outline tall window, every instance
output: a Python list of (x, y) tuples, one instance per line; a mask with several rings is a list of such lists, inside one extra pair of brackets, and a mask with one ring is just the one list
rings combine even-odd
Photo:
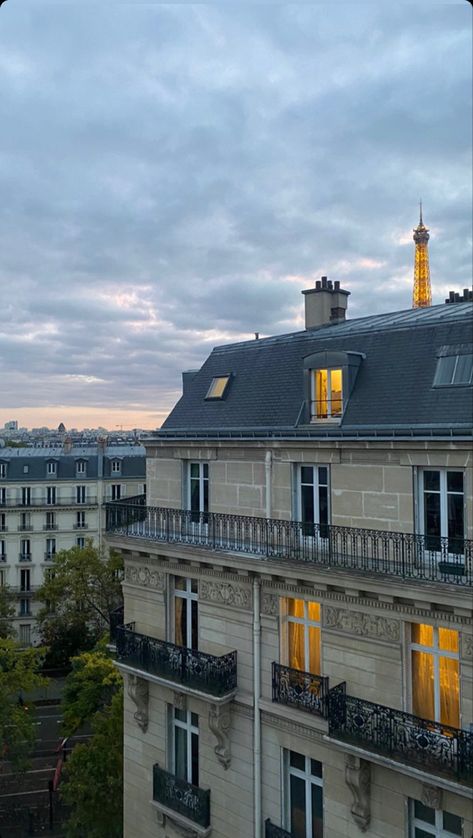
[(428, 550), (441, 551), (441, 537), (448, 537), (448, 552), (463, 552), (464, 524), (464, 495), (463, 472), (443, 469), (437, 470), (425, 469), (420, 472), (420, 520), (421, 530), (425, 537), (425, 545)]
[(0, 487), (0, 505), (6, 505), (7, 499), (7, 491), (5, 487)]
[(182, 646), (196, 650), (198, 647), (198, 585), (197, 580), (175, 577), (174, 580), (174, 641), (176, 645)]
[(460, 719), (459, 698), (459, 636), (457, 631), (443, 627), (438, 628), (424, 624), (412, 624), (411, 629), (412, 710), (415, 715), (459, 728)]
[(342, 384), (342, 369), (318, 369), (312, 371), (311, 382), (311, 421), (335, 418), (340, 418), (342, 414), (343, 403)]
[(446, 811), (438, 810), (423, 805), (420, 801), (414, 800), (410, 800), (409, 804), (410, 824), (409, 838), (457, 838), (457, 836), (462, 836), (462, 819), (456, 815)]
[(6, 513), (0, 513), (0, 532), (4, 532), (7, 531), (6, 517)]
[(50, 529), (55, 529), (56, 527), (55, 514), (54, 512), (47, 512), (46, 515), (46, 520), (45, 527), (47, 530)]
[(288, 666), (295, 669), (316, 674), (321, 674), (321, 609), (319, 603), (290, 598), (286, 600), (287, 610), (287, 622)]
[(20, 616), (29, 616), (31, 615), (29, 599), (23, 598), (19, 600), (19, 612)]
[(31, 503), (31, 488), (29, 487), (22, 487), (21, 494), (21, 501), (22, 505), (30, 505)]
[(56, 552), (56, 538), (47, 538), (46, 541), (46, 545), (45, 558), (50, 561), (54, 556)]
[(20, 544), (20, 559), (26, 560), (30, 560), (31, 556), (31, 546), (30, 539), (21, 539)]
[(86, 527), (85, 516), (85, 512), (83, 511), (78, 511), (76, 514), (76, 528), (81, 529), (79, 528), (84, 528)]
[(86, 461), (82, 460), (78, 460), (77, 462), (76, 460), (76, 474), (79, 475), (85, 475), (86, 473)]
[(189, 504), (192, 515), (191, 514), (192, 521), (207, 523), (207, 515), (209, 508), (209, 467), (207, 463), (190, 463), (189, 474)]
[(6, 478), (7, 474), (7, 464), (5, 463), (0, 463), (0, 478)]
[(55, 476), (57, 472), (57, 463), (53, 461), (49, 461), (47, 464), (47, 475), (51, 476)]
[(76, 546), (80, 549), (84, 549), (85, 547), (85, 538), (82, 536), (80, 536), (76, 538)]
[(286, 824), (293, 838), (323, 838), (323, 792), (322, 763), (311, 758), (289, 750), (286, 756), (287, 764), (287, 809)]
[(121, 472), (121, 461), (119, 460), (112, 460), (111, 465), (111, 472), (115, 474), (120, 474)]
[(112, 501), (117, 501), (121, 499), (121, 484), (112, 484), (111, 487), (111, 497)]
[[(328, 537), (329, 507), (328, 476), (328, 468), (324, 466), (299, 466), (298, 471), (298, 502), (300, 519), (303, 525), (303, 534), (309, 536), (317, 534), (324, 538)], [(320, 528), (314, 528), (314, 524), (319, 524)]]
[(20, 624), (19, 629), (19, 641), (21, 646), (25, 647), (31, 645), (31, 624)]
[(57, 496), (56, 495), (56, 487), (52, 486), (48, 486), (50, 487), (47, 487), (46, 501), (47, 505), (55, 505)]
[(20, 589), (23, 593), (31, 590), (31, 571), (28, 569), (22, 569), (20, 572)]
[(177, 777), (196, 786), (199, 784), (199, 761), (198, 748), (199, 738), (198, 715), (190, 711), (173, 708), (172, 727), (172, 772)]
[(31, 529), (31, 522), (30, 513), (20, 513), (20, 523), (19, 527), (20, 531), (23, 531)]
[(0, 561), (6, 561), (6, 555), (7, 557), (6, 550), (6, 542), (3, 538), (0, 541)]
[(86, 501), (86, 486), (84, 485), (80, 485), (76, 486), (76, 502), (79, 503), (85, 503)]

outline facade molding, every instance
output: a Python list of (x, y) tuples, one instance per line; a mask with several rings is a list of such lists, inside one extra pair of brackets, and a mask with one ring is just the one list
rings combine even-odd
[(199, 601), (221, 604), (239, 609), (252, 610), (252, 603), (251, 588), (240, 585), (235, 585), (223, 580), (219, 582), (215, 582), (202, 580), (199, 590)]
[(162, 592), (165, 588), (165, 574), (161, 572), (151, 569), (145, 565), (141, 565), (137, 567), (126, 565), (125, 568), (125, 583), (140, 587), (149, 587)]
[(351, 791), (353, 796), (353, 803), (351, 807), (351, 813), (356, 824), (362, 832), (367, 831), (371, 818), (371, 765), (367, 760), (357, 757), (352, 754), (347, 754), (345, 758), (345, 780), (347, 785)]
[(369, 613), (325, 606), (322, 611), (323, 624), (325, 628), (335, 629), (356, 636), (361, 636), (396, 644), (400, 643), (401, 635), (401, 625), (399, 620), (390, 619), (380, 615), (374, 615)]

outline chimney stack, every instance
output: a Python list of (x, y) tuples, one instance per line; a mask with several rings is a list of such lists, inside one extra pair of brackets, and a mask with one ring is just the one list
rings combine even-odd
[(449, 296), (445, 301), (446, 304), (452, 303), (463, 302), (469, 302), (473, 301), (473, 291), (467, 288), (463, 289), (463, 293), (461, 294), (458, 292), (450, 291)]
[(333, 284), (325, 275), (321, 279), (316, 281), (314, 288), (301, 291), (305, 299), (305, 329), (313, 329), (324, 325), (340, 323), (344, 321), (350, 292), (340, 288), (340, 282), (336, 279)]

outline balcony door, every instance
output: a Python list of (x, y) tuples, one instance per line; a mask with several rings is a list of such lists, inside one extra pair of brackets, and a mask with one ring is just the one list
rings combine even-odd
[(190, 511), (191, 534), (195, 536), (201, 534), (206, 536), (208, 529), (209, 497), (209, 468), (208, 463), (196, 462), (189, 463), (188, 484), (188, 508)]
[(320, 603), (290, 598), (286, 600), (287, 613), (286, 617), (287, 627), (287, 652), (284, 656), (287, 660), (287, 664), (290, 668), (317, 675), (321, 675), (321, 612)]
[(424, 624), (411, 624), (411, 668), (412, 690), (412, 712), (417, 716), (457, 728), (460, 728), (460, 683), (459, 660), (459, 634), (455, 630)]
[(198, 585), (197, 580), (180, 577), (174, 577), (174, 644), (195, 650), (198, 650)]
[(296, 752), (290, 751), (285, 753), (286, 767), (286, 827), (290, 832), (292, 838), (323, 838), (323, 790), (322, 763)]
[(188, 710), (182, 710), (175, 707), (172, 710), (172, 752), (171, 756), (172, 772), (176, 777), (195, 786), (199, 785), (199, 736), (198, 715)]
[(442, 469), (422, 469), (419, 476), (419, 526), (420, 532), (424, 537), (425, 550), (439, 555), (446, 554), (454, 554), (461, 555), (464, 550), (464, 480), (462, 471)]
[(329, 506), (328, 466), (298, 466), (297, 483), (298, 519), (302, 525), (302, 537), (328, 539)]

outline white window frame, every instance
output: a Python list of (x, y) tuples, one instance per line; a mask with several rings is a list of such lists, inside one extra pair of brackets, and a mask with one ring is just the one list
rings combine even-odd
[[(440, 698), (440, 657), (446, 657), (458, 661), (460, 670), (460, 636), (458, 631), (454, 629), (457, 633), (458, 637), (458, 651), (452, 652), (448, 650), (440, 649), (439, 642), (439, 628), (450, 628), (443, 626), (437, 627), (432, 625), (433, 633), (433, 646), (427, 646), (414, 642), (410, 639), (409, 648), (410, 681), (411, 693), (411, 709), (413, 704), (413, 683), (412, 652), (417, 651), (431, 655), (433, 657), (434, 669), (434, 714), (435, 718), (431, 721), (441, 723), (440, 716), (441, 703)], [(412, 626), (415, 625), (411, 623), (411, 637), (412, 639)], [(459, 700), (459, 705), (461, 709), (461, 700)]]
[[(418, 476), (419, 519), (418, 523), (420, 535), (425, 535), (424, 518), (424, 475), (426, 471), (439, 472), (440, 478), (440, 489), (438, 494), (440, 495), (440, 530), (442, 539), (448, 537), (448, 497), (450, 494), (461, 495), (463, 498), (463, 505), (465, 501), (465, 471), (461, 468), (445, 468), (432, 466), (419, 469)], [(463, 475), (463, 492), (447, 492), (447, 473), (461, 472)], [(464, 515), (464, 530), (465, 528), (465, 513)]]
[(114, 474), (121, 474), (122, 470), (122, 465), (120, 460), (115, 459), (111, 461), (111, 473)]
[(461, 833), (453, 833), (443, 828), (443, 815), (446, 810), (434, 809), (435, 815), (435, 824), (430, 824), (415, 817), (415, 812), (414, 808), (415, 804), (415, 799), (409, 799), (409, 838), (415, 838), (415, 829), (418, 828), (435, 838), (460, 838), (463, 834), (463, 818), (462, 821), (462, 829)]
[(50, 511), (46, 512), (46, 524), (45, 522), (46, 529), (56, 529), (56, 513), (53, 511)]
[(82, 460), (78, 460), (76, 463), (76, 475), (86, 475), (87, 471), (87, 465), (86, 461)]
[[(296, 464), (296, 486), (297, 520), (302, 522), (302, 485), (311, 485), (302, 482), (302, 468), (311, 468), (313, 471), (313, 485), (314, 515), (314, 524), (320, 526), (320, 486), (326, 486), (327, 490), (327, 526), (329, 526), (331, 521), (331, 502), (330, 479), (330, 469), (328, 465), (322, 464), (304, 464)], [(325, 468), (327, 472), (327, 483), (320, 483), (320, 468)]]
[(0, 505), (6, 505), (7, 501), (7, 491), (6, 487), (0, 487)]
[(21, 597), (19, 603), (19, 616), (22, 617), (31, 616), (30, 600), (27, 598)]
[(122, 499), (122, 484), (111, 484), (110, 492), (110, 496), (112, 501), (117, 501)]
[(80, 536), (76, 537), (76, 545), (74, 545), (80, 549), (84, 549), (85, 547), (85, 537), (83, 536)]
[(54, 461), (48, 461), (47, 464), (47, 475), (50, 476), (56, 476), (57, 474), (57, 463)]
[[(20, 542), (20, 554), (23, 555), (27, 555), (31, 556), (31, 539), (27, 538), (28, 539), (21, 539)], [(27, 545), (27, 548), (25, 549), (24, 545)]]
[(0, 539), (0, 560), (2, 561), (6, 561), (7, 554), (6, 545), (6, 540), (4, 539)]
[[(175, 576), (173, 580), (173, 596), (172, 619), (172, 631), (173, 637), (172, 642), (176, 644), (175, 623), (176, 614), (175, 601), (176, 598), (185, 600), (187, 636), (186, 639), (186, 648), (192, 649), (192, 602), (197, 602), (197, 625), (199, 617), (198, 596), (198, 591), (192, 591), (192, 584), (198, 582), (195, 579)], [(183, 579), (186, 584), (185, 590), (178, 589), (176, 586), (176, 579)], [(198, 643), (198, 629), (197, 631), (197, 645)]]
[[(290, 818), (291, 812), (291, 803), (290, 780), (291, 775), (303, 780), (305, 784), (306, 816), (306, 838), (312, 838), (312, 790), (312, 785), (319, 786), (322, 790), (322, 804), (323, 802), (323, 765), (320, 760), (313, 760), (322, 764), (322, 778), (311, 774), (311, 757), (301, 754), (298, 756), (304, 756), (305, 762), (305, 770), (303, 771), (290, 765), (290, 758), (291, 750), (285, 750), (283, 758), (285, 777), (285, 782), (284, 786), (285, 792), (284, 796), (285, 800), (284, 813), (284, 828), (290, 832), (291, 828)], [(307, 810), (307, 801), (310, 801), (310, 805)], [(325, 826), (323, 826), (323, 832), (325, 832)], [(294, 750), (293, 753), (299, 753)]]
[(76, 528), (86, 528), (85, 514), (85, 510), (78, 510), (76, 513)]
[(7, 463), (0, 463), (0, 479), (5, 479), (7, 476)]
[(57, 487), (53, 486), (47, 486), (46, 489), (46, 505), (56, 505), (57, 501)]
[[(189, 461), (188, 466), (187, 493), (187, 504), (188, 510), (202, 514), (210, 512), (210, 470), (208, 462), (200, 461)], [(192, 490), (192, 481), (198, 479), (199, 483), (199, 510), (191, 510)], [(193, 465), (197, 465), (199, 469), (199, 478), (192, 478), (191, 474)], [(205, 496), (204, 485), (207, 481), (207, 509), (205, 509)], [(205, 467), (207, 470), (207, 476), (205, 476)]]
[(31, 487), (27, 486), (28, 487), (21, 487), (21, 505), (24, 506), (30, 506), (31, 504)]
[[(318, 367), (310, 369), (310, 423), (340, 422), (343, 416), (344, 410), (344, 382), (343, 367)], [(327, 417), (317, 417), (317, 410), (316, 373), (326, 370), (327, 374)], [(341, 377), (341, 408), (340, 413), (332, 414), (332, 386), (331, 375), (332, 371), (340, 371)]]
[(46, 547), (45, 552), (46, 556), (51, 557), (55, 555), (56, 551), (56, 538), (52, 537), (53, 538), (47, 538), (46, 541)]
[(83, 504), (87, 503), (87, 485), (76, 485), (76, 503)]
[[(175, 717), (175, 707), (171, 707), (171, 753), (170, 755), (171, 771), (175, 776), (177, 768), (175, 760), (175, 732), (177, 728), (185, 731), (186, 735), (186, 782), (192, 783), (192, 734), (199, 736), (199, 727), (192, 724), (192, 716), (197, 714), (188, 709), (184, 711), (186, 714), (186, 721), (181, 721)], [(198, 774), (200, 769), (200, 765), (198, 765)]]
[[(309, 628), (318, 628), (320, 632), (320, 647), (319, 651), (320, 665), (320, 669), (323, 670), (322, 653), (322, 604), (315, 600), (304, 600), (298, 597), (286, 597), (283, 603), (285, 626), (284, 634), (285, 638), (282, 655), (285, 665), (289, 666), (290, 653), (289, 642), (289, 624), (291, 623), (303, 626), (304, 634), (304, 655), (305, 663), (303, 671), (310, 672), (310, 657)], [(289, 615), (289, 600), (296, 599), (304, 602), (304, 617), (299, 617)], [(308, 615), (308, 602), (319, 605), (320, 611), (320, 621), (312, 620)], [(312, 674), (322, 675), (322, 672)]]

